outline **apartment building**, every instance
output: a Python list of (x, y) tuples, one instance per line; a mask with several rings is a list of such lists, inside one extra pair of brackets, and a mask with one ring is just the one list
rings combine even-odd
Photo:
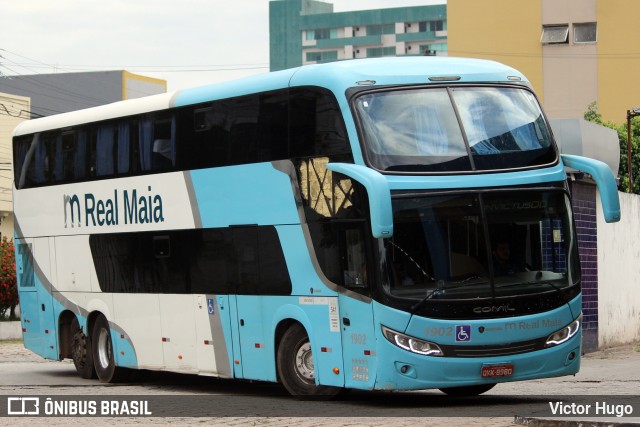
[(272, 0), (270, 4), (270, 70), (274, 71), (303, 65), (340, 60), (389, 56), (422, 55), (447, 55), (447, 10), (444, 4), (438, 5), (341, 12), (334, 12), (332, 3), (310, 0)]

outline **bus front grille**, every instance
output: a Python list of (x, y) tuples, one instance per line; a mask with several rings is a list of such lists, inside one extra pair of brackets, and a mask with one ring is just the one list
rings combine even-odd
[(476, 358), (479, 357), (493, 357), (513, 355), (531, 352), (541, 350), (545, 348), (546, 338), (533, 340), (499, 345), (473, 346), (454, 346), (440, 345), (444, 357)]

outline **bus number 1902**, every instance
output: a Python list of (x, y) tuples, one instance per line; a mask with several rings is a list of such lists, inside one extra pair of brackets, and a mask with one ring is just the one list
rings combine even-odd
[(436, 337), (453, 336), (453, 329), (452, 325), (447, 327), (435, 327), (427, 328), (426, 331), (426, 336)]

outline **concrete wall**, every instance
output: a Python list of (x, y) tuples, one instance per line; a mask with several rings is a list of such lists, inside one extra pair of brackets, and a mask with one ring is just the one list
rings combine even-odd
[(20, 321), (12, 321), (10, 322), (6, 321), (2, 321), (0, 324), (0, 340), (13, 340), (22, 339), (22, 332), (21, 325)]
[(619, 223), (608, 224), (604, 221), (599, 200), (597, 217), (598, 225), (598, 315), (599, 319), (598, 332), (599, 344), (600, 348), (640, 341), (640, 220), (640, 196), (620, 192), (622, 219)]

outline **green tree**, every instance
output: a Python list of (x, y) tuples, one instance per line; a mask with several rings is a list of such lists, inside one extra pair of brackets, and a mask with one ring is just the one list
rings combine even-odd
[[(584, 119), (591, 122), (613, 129), (618, 133), (619, 145), (620, 149), (619, 186), (620, 191), (628, 192), (629, 188), (627, 139), (627, 131), (626, 122), (622, 124), (617, 124), (610, 121), (604, 121), (598, 109), (596, 102), (594, 100), (588, 107), (584, 114)], [(640, 121), (631, 118), (631, 140), (632, 162), (633, 193), (640, 194)]]
[(13, 241), (8, 239), (5, 235), (0, 242), (0, 319), (4, 319), (8, 310), (10, 314), (10, 320), (16, 320), (15, 312), (15, 308), (18, 304), (18, 297), (16, 277), (16, 271), (14, 249)]

